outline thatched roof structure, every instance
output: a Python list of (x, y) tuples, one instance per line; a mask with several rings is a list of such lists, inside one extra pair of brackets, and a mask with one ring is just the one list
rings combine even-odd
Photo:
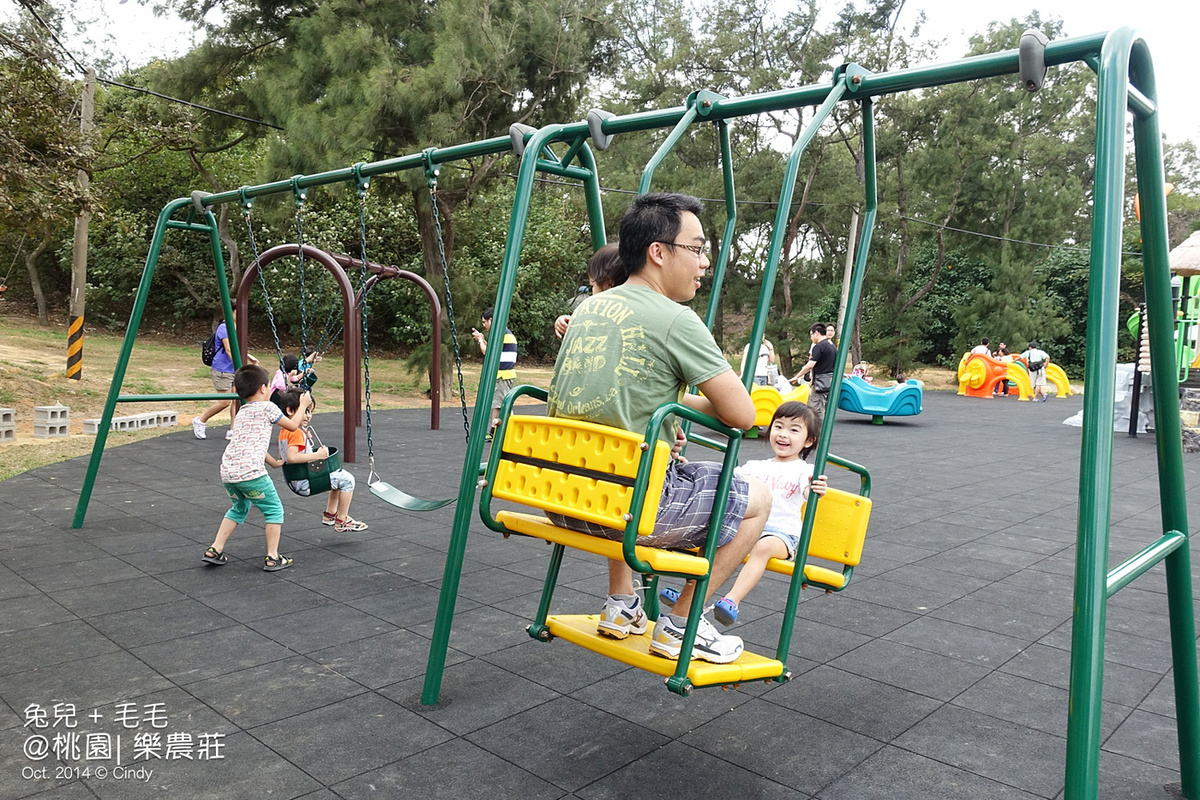
[(1170, 269), (1177, 274), (1183, 276), (1191, 276), (1200, 275), (1200, 231), (1197, 231), (1170, 252), (1169, 257)]

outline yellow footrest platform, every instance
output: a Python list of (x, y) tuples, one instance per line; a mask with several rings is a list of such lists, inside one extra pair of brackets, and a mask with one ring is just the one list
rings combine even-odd
[[(554, 525), (545, 517), (505, 510), (496, 513), (496, 520), (512, 531), (588, 552), (619, 561), (624, 560), (621, 542), (568, 530)], [(647, 563), (657, 572), (687, 575), (701, 577), (708, 574), (708, 561), (702, 557), (687, 553), (642, 546), (637, 546), (635, 551), (638, 558)]]
[[(597, 633), (598, 615), (554, 615), (547, 618), (547, 627), (553, 635), (597, 653), (629, 665), (666, 677), (674, 674), (678, 662), (650, 654), (648, 648), (655, 624), (651, 622), (646, 633), (617, 640)], [(689, 664), (688, 677), (694, 687), (726, 685), (779, 677), (783, 672), (783, 663), (745, 650), (736, 661), (729, 664), (713, 664), (695, 659)]]

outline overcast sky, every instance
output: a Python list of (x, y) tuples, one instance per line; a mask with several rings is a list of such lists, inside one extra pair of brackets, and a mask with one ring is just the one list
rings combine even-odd
[[(949, 40), (940, 60), (954, 60), (962, 56), (968, 35), (984, 30), (989, 22), (1023, 18), (1036, 8), (1044, 18), (1062, 18), (1067, 36), (1080, 36), (1130, 24), (1142, 32), (1149, 42), (1154, 63), (1161, 110), (1160, 126), (1170, 140), (1192, 139), (1200, 143), (1200, 99), (1190, 82), (1195, 70), (1190, 55), (1200, 34), (1200, 4), (1194, 0), (1170, 3), (1153, 0), (1144, 7), (1128, 0), (1006, 0), (994, 3), (977, 3), (960, 0), (909, 0), (900, 18), (905, 29), (916, 21), (918, 11), (926, 12), (927, 21), (922, 32), (924, 37)], [(102, 44), (107, 42), (135, 66), (157, 56), (174, 56), (186, 50), (196, 37), (187, 26), (171, 18), (156, 18), (150, 10), (136, 1), (82, 0), (79, 5), (99, 20), (87, 30), (89, 37)], [(17, 3), (10, 3), (0, 12), (7, 18), (16, 13)], [(73, 48), (81, 37), (70, 39)], [(76, 56), (86, 56), (86, 51), (76, 52)], [(839, 4), (830, 2), (831, 10)]]

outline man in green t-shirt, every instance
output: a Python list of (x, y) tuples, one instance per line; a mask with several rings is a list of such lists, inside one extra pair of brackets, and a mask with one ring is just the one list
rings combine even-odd
[[(661, 193), (635, 197), (621, 220), (619, 245), (623, 274), (617, 276), (616, 286), (585, 301), (573, 314), (557, 360), (549, 392), (548, 414), (599, 423), (643, 434), (653, 412), (664, 403), (677, 401), (715, 417), (731, 427), (746, 429), (754, 424), (755, 410), (748, 393), (700, 318), (682, 303), (692, 300), (709, 265), (697, 198)], [(712, 462), (675, 462), (668, 472), (653, 534), (639, 539), (644, 545), (684, 548), (704, 545), (722, 465)], [(759, 481), (735, 476), (728, 496), (709, 587), (709, 595), (729, 577), (758, 540), (771, 507), (770, 492)], [(634, 592), (632, 571), (624, 561), (609, 561), (609, 590), (597, 632), (620, 639), (646, 631), (647, 623), (641, 600)], [(695, 584), (689, 581), (674, 604), (683, 614), (663, 614), (655, 627), (650, 653), (677, 659)], [(701, 619), (692, 655), (718, 664), (735, 661), (744, 649), (741, 637), (720, 635), (707, 619)], [(622, 532), (551, 514), (554, 524), (606, 538), (621, 539)], [(665, 420), (659, 438), (675, 445), (676, 421)], [(699, 387), (704, 396), (685, 393), (690, 384)]]

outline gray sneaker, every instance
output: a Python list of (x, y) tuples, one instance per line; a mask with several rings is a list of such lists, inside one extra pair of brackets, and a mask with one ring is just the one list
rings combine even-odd
[(597, 627), (597, 633), (618, 639), (627, 638), (631, 633), (638, 635), (645, 633), (648, 626), (648, 621), (640, 598), (636, 596), (632, 606), (625, 601), (609, 596), (606, 600)]

